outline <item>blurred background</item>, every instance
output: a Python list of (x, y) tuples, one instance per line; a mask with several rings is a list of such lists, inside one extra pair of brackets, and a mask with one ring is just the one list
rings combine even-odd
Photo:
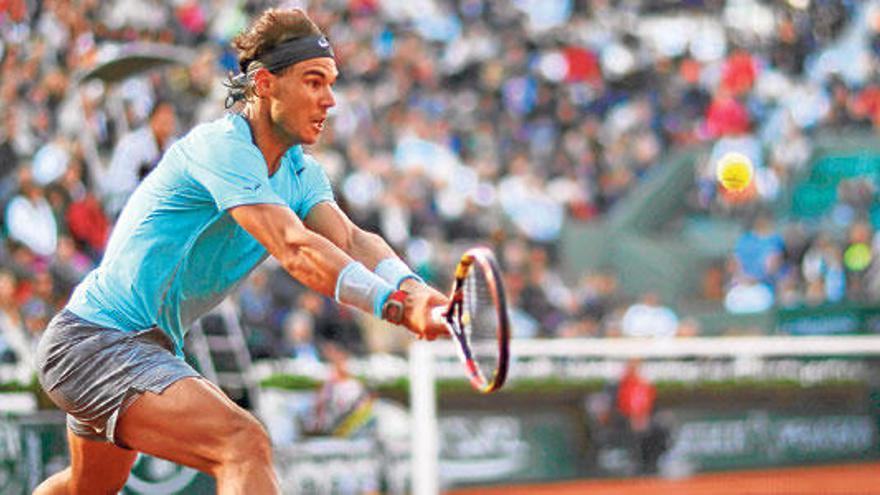
[[(880, 393), (876, 335), (880, 330), (880, 205), (877, 201), (880, 167), (880, 2), (848, 0), (318, 0), (306, 1), (176, 0), (0, 0), (0, 393), (0, 493), (25, 493), (66, 463), (63, 418), (41, 394), (32, 370), (34, 343), (80, 279), (99, 262), (114, 221), (129, 195), (178, 136), (224, 112), (224, 77), (238, 66), (228, 43), (259, 11), (272, 6), (304, 8), (327, 33), (338, 56), (337, 106), (319, 145), (310, 150), (331, 177), (339, 204), (359, 225), (381, 234), (421, 276), (444, 290), (460, 253), (472, 245), (490, 246), (502, 261), (516, 343), (525, 342), (503, 393), (487, 398), (473, 396), (452, 361), (436, 369), (440, 491), (580, 479), (688, 479), (707, 472), (876, 461), (880, 454)], [(187, 346), (192, 363), (268, 426), (285, 490), (290, 493), (406, 493), (411, 490), (408, 334), (307, 291), (270, 259), (233, 296), (193, 329)], [(212, 493), (211, 479), (178, 466), (143, 457), (126, 489), (130, 493)], [(747, 154), (755, 165), (755, 179), (744, 192), (719, 190), (714, 163), (728, 150)]]

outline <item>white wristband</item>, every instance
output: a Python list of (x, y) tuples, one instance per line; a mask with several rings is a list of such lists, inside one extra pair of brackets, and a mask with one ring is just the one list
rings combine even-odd
[(378, 263), (374, 271), (376, 275), (380, 277), (394, 288), (399, 289), (401, 284), (404, 280), (412, 278), (421, 283), (424, 283), (424, 280), (412, 271), (403, 261), (396, 257), (390, 257), (382, 260)]
[(341, 270), (337, 278), (334, 296), (337, 302), (352, 306), (381, 318), (382, 307), (389, 296), (395, 289), (359, 262), (353, 261)]

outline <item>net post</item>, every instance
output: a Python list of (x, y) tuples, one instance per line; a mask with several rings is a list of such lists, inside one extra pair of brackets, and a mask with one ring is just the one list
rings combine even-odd
[(436, 406), (434, 356), (431, 343), (415, 341), (409, 348), (410, 402), (411, 426), (411, 459), (412, 495), (439, 495), (438, 445), (438, 432)]

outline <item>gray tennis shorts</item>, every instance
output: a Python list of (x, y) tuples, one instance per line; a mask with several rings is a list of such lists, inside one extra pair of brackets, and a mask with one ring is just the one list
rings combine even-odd
[(74, 434), (94, 441), (107, 441), (128, 448), (114, 437), (117, 420), (129, 405), (141, 394), (147, 391), (160, 394), (170, 385), (183, 378), (200, 376), (193, 368), (173, 353), (173, 345), (169, 337), (157, 327), (131, 332), (99, 326), (85, 320), (64, 309), (52, 319), (38, 344), (37, 355), (38, 376), (42, 386), (52, 400), (67, 413), (67, 425)]

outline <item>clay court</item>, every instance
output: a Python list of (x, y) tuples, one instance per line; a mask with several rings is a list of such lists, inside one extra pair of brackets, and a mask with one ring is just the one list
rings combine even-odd
[(638, 480), (592, 480), (534, 485), (507, 486), (490, 488), (486, 487), (451, 491), (450, 495), (503, 495), (524, 494), (533, 495), (619, 495), (880, 495), (880, 463), (852, 464), (816, 467), (733, 472), (699, 475), (691, 478), (679, 480), (648, 479)]

